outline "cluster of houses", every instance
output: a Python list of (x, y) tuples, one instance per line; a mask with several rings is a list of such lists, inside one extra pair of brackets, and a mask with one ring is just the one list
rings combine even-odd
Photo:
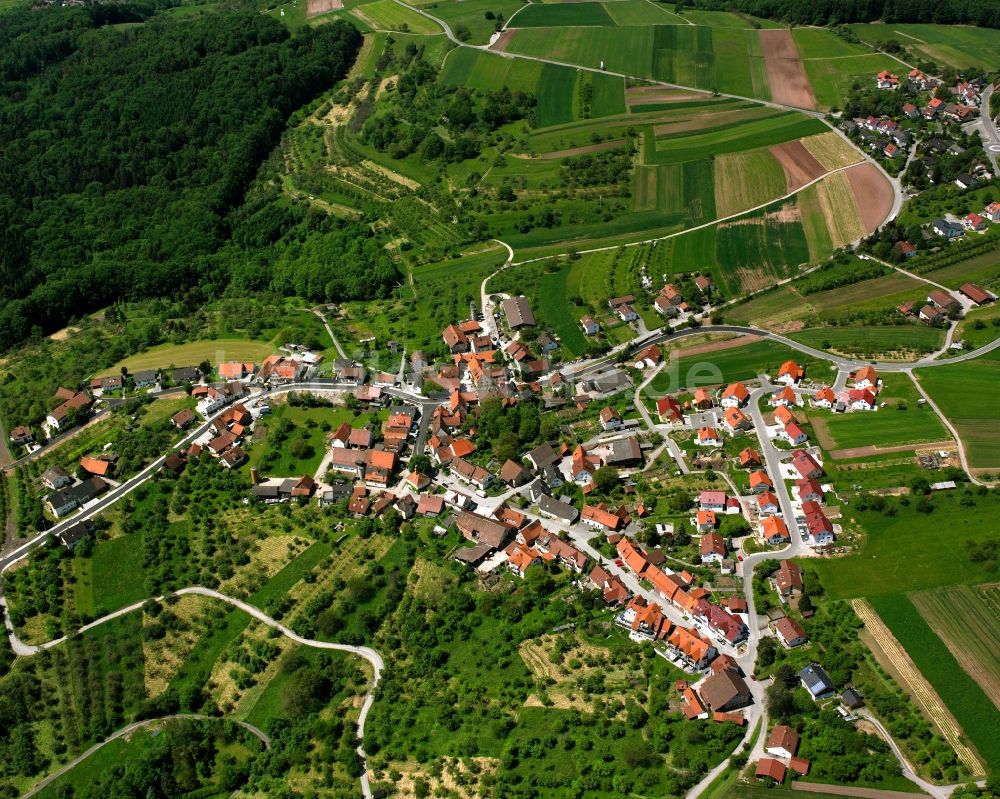
[(904, 113), (911, 119), (922, 118), (929, 121), (942, 120), (964, 122), (980, 114), (981, 94), (984, 85), (981, 79), (959, 80), (954, 86), (946, 87), (937, 79), (929, 76), (921, 70), (912, 68), (903, 81), (897, 74), (884, 69), (875, 75), (875, 88), (882, 90), (896, 90), (902, 88), (913, 94), (930, 93), (932, 98), (921, 108), (911, 103), (906, 103), (903, 108)]
[[(1000, 223), (1000, 203), (992, 202), (984, 208), (982, 213), (970, 212), (960, 219), (953, 217), (952, 219), (940, 218), (922, 226), (921, 235), (925, 241), (932, 242), (942, 239), (949, 241), (960, 239), (970, 233), (985, 234), (989, 228), (989, 223)], [(896, 244), (898, 251), (907, 258), (918, 255), (918, 249), (909, 241), (901, 241)], [(971, 188), (977, 185), (975, 177), (961, 174), (955, 181), (960, 187)]]
[[(218, 460), (223, 467), (232, 469), (240, 467), (248, 461), (248, 457), (242, 445), (247, 436), (252, 432), (254, 418), (250, 411), (241, 403), (237, 402), (212, 420), (208, 434), (210, 438), (204, 443), (194, 442), (181, 452), (169, 454), (164, 464), (165, 468), (171, 472), (178, 473), (184, 469), (188, 459), (200, 456), (204, 450)], [(178, 430), (184, 430), (190, 427), (196, 419), (194, 412), (189, 409), (183, 409), (170, 418), (172, 423)], [(220, 405), (210, 411), (204, 414), (215, 412)], [(227, 391), (223, 396), (230, 396)], [(226, 384), (241, 386), (240, 384)]]
[[(83, 479), (75, 479), (59, 466), (53, 466), (42, 473), (41, 480), (43, 486), (50, 491), (44, 499), (44, 503), (49, 512), (57, 519), (62, 519), (98, 498), (109, 489), (109, 484), (103, 477), (93, 473)], [(96, 470), (100, 471), (100, 467), (95, 466)]]
[[(918, 309), (916, 303), (909, 301), (902, 303), (897, 310), (905, 316), (914, 316), (929, 324), (938, 324), (946, 322), (954, 313), (962, 310), (962, 304), (957, 296), (951, 293), (940, 289), (935, 289), (928, 294), (924, 305)], [(968, 282), (958, 288), (958, 292), (970, 306), (984, 306), (996, 302), (996, 295), (986, 291), (976, 284)]]

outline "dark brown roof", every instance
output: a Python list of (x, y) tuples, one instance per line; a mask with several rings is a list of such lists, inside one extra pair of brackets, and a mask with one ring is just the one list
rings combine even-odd
[(706, 679), (702, 685), (700, 691), (702, 699), (715, 710), (725, 709), (735, 703), (741, 705), (743, 699), (750, 696), (750, 691), (744, 680), (739, 675), (724, 669), (716, 673)]

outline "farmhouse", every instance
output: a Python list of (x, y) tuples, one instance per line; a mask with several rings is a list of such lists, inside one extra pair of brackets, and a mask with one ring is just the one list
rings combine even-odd
[(60, 489), (48, 495), (45, 501), (51, 513), (57, 518), (63, 517), (101, 495), (108, 488), (108, 484), (98, 476), (93, 476), (77, 484)]
[(527, 327), (533, 327), (536, 323), (527, 300), (524, 296), (506, 298), (502, 304), (502, 308), (509, 326), (511, 330), (518, 330)]
[(622, 419), (618, 411), (610, 407), (605, 407), (600, 413), (600, 422), (603, 430), (608, 431), (618, 429), (622, 426)]
[(556, 519), (570, 525), (575, 522), (579, 515), (579, 513), (573, 505), (557, 500), (546, 494), (539, 496), (538, 503), (539, 513), (544, 516)]
[(932, 305), (945, 311), (958, 307), (959, 303), (952, 295), (940, 289), (936, 289), (929, 293), (926, 300)]
[(701, 685), (699, 692), (702, 700), (715, 711), (726, 711), (735, 710), (749, 705), (752, 701), (752, 696), (748, 687), (742, 677), (729, 670), (721, 670), (706, 678)]
[(618, 515), (607, 510), (607, 506), (602, 502), (600, 505), (594, 506), (584, 503), (582, 515), (582, 521), (589, 526), (608, 531), (614, 531), (623, 526), (623, 519)]
[(784, 780), (787, 772), (786, 766), (779, 761), (773, 758), (761, 758), (758, 762), (754, 777), (759, 781), (772, 782), (780, 785)]
[(58, 431), (68, 424), (75, 414), (78, 418), (83, 415), (90, 406), (92, 401), (90, 396), (84, 393), (60, 388), (55, 397), (65, 400), (47, 415), (46, 422), (49, 429)]
[(959, 292), (977, 305), (983, 305), (988, 304), (994, 301), (995, 297), (991, 294), (987, 292), (977, 285), (972, 283), (966, 283), (959, 287)]

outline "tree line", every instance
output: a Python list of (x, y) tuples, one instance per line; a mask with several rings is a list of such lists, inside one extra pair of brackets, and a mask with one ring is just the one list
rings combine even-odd
[(972, 0), (819, 0), (805, 4), (797, 0), (697, 0), (692, 5), (708, 10), (733, 10), (768, 19), (773, 19), (795, 24), (831, 25), (841, 23), (860, 23), (878, 21), (898, 23), (970, 24), (983, 27), (1000, 28), (1000, 5), (993, 3), (983, 3)]

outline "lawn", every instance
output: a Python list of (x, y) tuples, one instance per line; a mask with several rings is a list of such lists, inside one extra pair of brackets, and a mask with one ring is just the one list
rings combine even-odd
[(838, 36), (828, 29), (808, 27), (806, 28), (792, 28), (792, 37), (801, 60), (830, 58), (869, 54), (871, 50), (867, 47), (857, 44), (853, 44)]
[(871, 446), (886, 447), (947, 440), (951, 438), (934, 411), (927, 404), (919, 405), (917, 401), (919, 396), (913, 385), (905, 375), (894, 374), (884, 378), (884, 385), (878, 400), (888, 404), (875, 412), (859, 412), (840, 414), (817, 412), (813, 414), (814, 421), (818, 416), (833, 439), (837, 449)]
[(740, 124), (733, 124), (714, 129), (675, 134), (663, 139), (657, 139), (655, 156), (647, 152), (647, 158), (659, 163), (671, 163), (703, 159), (782, 143), (828, 130), (827, 126), (819, 120), (793, 112), (784, 112), (762, 119), (753, 119)]
[(930, 627), (906, 595), (880, 595), (870, 600), (873, 607), (940, 697), (984, 760), (991, 771), (1000, 770), (1000, 738), (994, 732), (1000, 728), (1000, 713), (980, 687), (961, 667), (952, 654)]
[[(815, 379), (823, 379), (825, 372), (824, 365), (805, 357), (779, 343), (763, 340), (740, 346), (703, 354), (680, 357), (677, 367), (664, 370), (657, 375), (646, 390), (647, 396), (658, 397), (666, 393), (699, 386), (707, 386), (754, 379), (760, 373), (776, 374), (781, 363), (791, 358), (807, 368), (807, 374)], [(678, 376), (679, 384), (674, 387), (672, 372)]]
[(614, 26), (615, 22), (605, 9), (605, 6), (598, 2), (580, 2), (569, 4), (531, 4), (518, 13), (512, 23), (512, 27), (520, 28), (570, 26)]
[[(258, 428), (266, 426), (267, 432), (263, 441), (254, 441), (249, 450), (250, 464), (260, 468), (263, 476), (276, 476), (285, 477), (307, 475), (313, 476), (320, 464), (326, 451), (326, 434), (346, 421), (353, 427), (377, 427), (380, 412), (368, 412), (355, 416), (351, 410), (342, 406), (311, 408), (292, 407), (286, 404), (273, 405), (271, 415), (263, 418), (258, 424)], [(282, 428), (289, 425), (289, 429), (283, 433)]]
[(624, 94), (624, 79), (616, 76), (592, 73), (591, 77), (593, 89), (593, 95), (591, 103), (591, 116), (596, 118), (626, 113)]
[[(91, 561), (92, 584), (90, 605), (96, 615), (112, 611), (147, 598), (148, 594), (145, 585), (145, 571), (142, 564), (143, 559), (141, 543), (135, 536), (125, 535), (97, 545), (94, 549)], [(77, 607), (81, 611), (85, 608)]]
[(131, 373), (148, 369), (187, 366), (196, 366), (206, 360), (214, 365), (232, 360), (239, 361), (251, 361), (258, 363), (276, 350), (274, 342), (235, 338), (220, 338), (216, 339), (196, 341), (178, 345), (172, 344), (159, 345), (139, 354), (131, 356), (100, 372), (96, 376), (120, 375), (122, 366), (127, 366)]
[(617, 26), (641, 26), (663, 24), (684, 24), (684, 19), (669, 11), (665, 5), (651, 3), (646, 0), (616, 0), (602, 4), (605, 10)]
[[(973, 584), (996, 579), (987, 564), (970, 562), (966, 554), (966, 541), (984, 542), (1000, 536), (1000, 496), (996, 492), (974, 496), (972, 506), (962, 505), (963, 491), (956, 490), (935, 493), (932, 500), (934, 510), (928, 514), (917, 511), (915, 501), (903, 506), (898, 500), (888, 500), (895, 513), (891, 515), (870, 510), (858, 511), (845, 507), (845, 512), (856, 518), (867, 533), (867, 539), (859, 552), (841, 558), (821, 559), (813, 561), (830, 598), (843, 599), (894, 594), (960, 584)], [(846, 480), (833, 480), (838, 486), (847, 489)]]
[(967, 362), (951, 365), (917, 370), (915, 374), (924, 388), (957, 430), (963, 441), (972, 468), (1000, 468), (1000, 418), (997, 414), (993, 396), (1000, 381), (1000, 358), (994, 353)]

